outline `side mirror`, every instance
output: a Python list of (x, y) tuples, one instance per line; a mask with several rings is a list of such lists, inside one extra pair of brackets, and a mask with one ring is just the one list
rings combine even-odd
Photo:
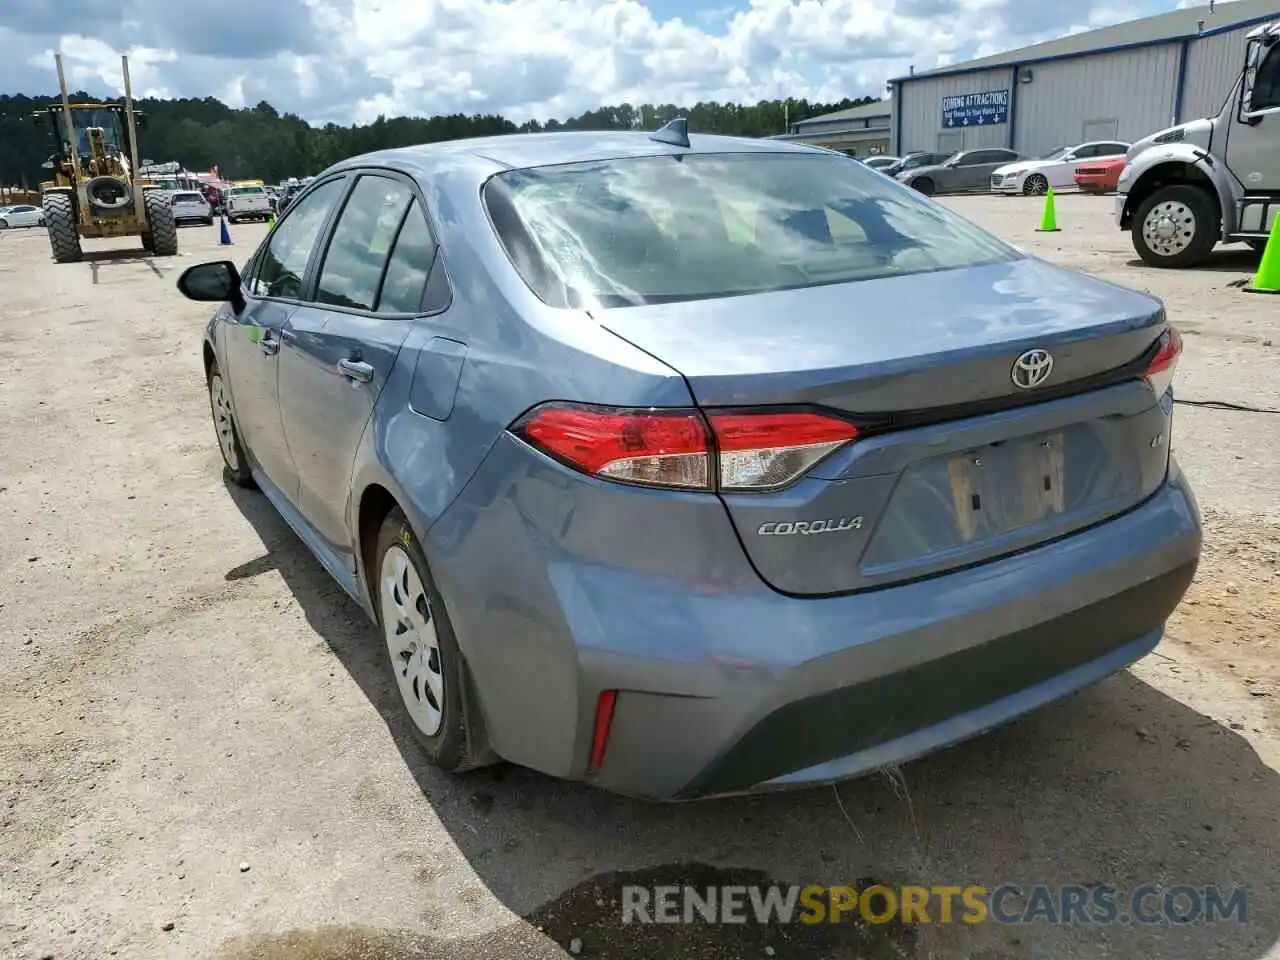
[(200, 302), (229, 302), (239, 311), (244, 305), (241, 289), (241, 279), (236, 266), (231, 261), (219, 261), (194, 265), (183, 272), (177, 282), (177, 288), (186, 298)]

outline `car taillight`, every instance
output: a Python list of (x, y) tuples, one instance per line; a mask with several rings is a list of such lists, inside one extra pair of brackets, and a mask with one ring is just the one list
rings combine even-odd
[(1182, 337), (1175, 328), (1169, 327), (1160, 338), (1157, 351), (1149, 363), (1144, 375), (1157, 398), (1162, 398), (1172, 385), (1174, 375), (1182, 350)]
[(581, 472), (604, 479), (648, 486), (690, 490), (758, 491), (776, 489), (794, 481), (835, 450), (857, 437), (857, 427), (842, 419), (808, 411), (713, 411), (706, 414), (690, 409), (629, 409), (555, 403), (536, 408), (511, 427), (515, 434), (542, 451)]
[(857, 427), (846, 421), (810, 412), (709, 413), (708, 419), (717, 444), (720, 489), (742, 491), (771, 489), (786, 485), (809, 470), (832, 452), (857, 437)]

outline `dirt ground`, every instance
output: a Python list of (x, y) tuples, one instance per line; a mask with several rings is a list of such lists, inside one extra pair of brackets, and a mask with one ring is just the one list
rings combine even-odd
[[(426, 767), (395, 715), (372, 630), (262, 498), (224, 486), (200, 371), (199, 336), (209, 310), (180, 298), (173, 285), (183, 266), (222, 256), (215, 227), (182, 230), (183, 255), (169, 260), (96, 251), (83, 265), (53, 265), (42, 233), (14, 230), (0, 237), (0, 877), (0, 957), (231, 960), (497, 960), (572, 956), (634, 960), (719, 958), (1061, 960), (1098, 956), (1176, 960), (1280, 958), (1280, 299), (1243, 292), (1257, 256), (1226, 247), (1205, 270), (1166, 273), (1143, 268), (1109, 218), (1110, 199), (1061, 196), (1058, 234), (1036, 234), (1039, 204), (1019, 198), (958, 198), (954, 207), (1037, 255), (1161, 295), (1185, 336), (1174, 447), (1204, 507), (1208, 539), (1201, 571), (1159, 650), (1122, 675), (992, 734), (907, 766), (899, 774), (789, 795), (671, 807), (636, 803), (508, 767), (451, 780)], [(707, 926), (620, 927), (616, 888), (624, 883), (744, 881), (961, 884), (1248, 885), (1248, 923), (1141, 926)], [(261, 226), (234, 227), (233, 259), (243, 263), (262, 235)]]

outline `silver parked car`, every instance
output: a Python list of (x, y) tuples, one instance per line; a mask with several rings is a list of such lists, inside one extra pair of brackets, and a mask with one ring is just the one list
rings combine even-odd
[(958, 152), (942, 163), (917, 167), (897, 173), (895, 178), (921, 193), (928, 195), (989, 189), (991, 174), (997, 169), (1022, 158), (1017, 152), (1002, 148), (986, 148)]
[(179, 224), (183, 223), (198, 222), (208, 226), (213, 224), (213, 208), (199, 191), (178, 191), (171, 194), (170, 198), (175, 221)]
[(0, 230), (25, 227), (37, 227), (45, 225), (45, 221), (43, 207), (23, 204), (0, 207)]
[(1117, 672), (1152, 649), (1195, 572), (1202, 537), (1196, 502), (1171, 453), (1172, 380), (1182, 344), (1158, 299), (1034, 259), (881, 174), (830, 151), (789, 142), (692, 135), (676, 124), (659, 131), (513, 135), (393, 149), (345, 160), (315, 178), (243, 267), (224, 261), (190, 267), (178, 283), (188, 298), (219, 303), (205, 333), (202, 356), (217, 437), (230, 481), (259, 488), (333, 577), (379, 626), (381, 653), (408, 725), (436, 765), (453, 772), (501, 759), (628, 794), (673, 800), (830, 782), (906, 760), (980, 732)]

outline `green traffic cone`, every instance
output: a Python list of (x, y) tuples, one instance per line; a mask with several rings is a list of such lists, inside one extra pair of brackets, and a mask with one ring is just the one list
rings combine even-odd
[(1045, 198), (1044, 208), (1040, 225), (1037, 229), (1037, 232), (1060, 232), (1056, 222), (1055, 202), (1053, 190), (1050, 186), (1047, 191)]
[(1260, 264), (1252, 286), (1246, 288), (1247, 292), (1275, 294), (1280, 294), (1280, 214), (1273, 219), (1270, 236), (1265, 246)]

